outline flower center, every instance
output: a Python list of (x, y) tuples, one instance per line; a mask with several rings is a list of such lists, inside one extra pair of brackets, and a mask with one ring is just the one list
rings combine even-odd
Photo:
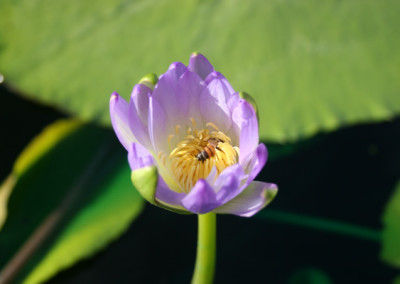
[(206, 179), (215, 165), (218, 176), (225, 168), (237, 163), (238, 148), (231, 145), (231, 139), (217, 128), (214, 124), (208, 122), (207, 126), (212, 126), (215, 130), (212, 131), (207, 128), (199, 130), (189, 128), (187, 132), (187, 136), (172, 150), (169, 156), (170, 166), (172, 173), (182, 192), (188, 193), (193, 187), (199, 179)]

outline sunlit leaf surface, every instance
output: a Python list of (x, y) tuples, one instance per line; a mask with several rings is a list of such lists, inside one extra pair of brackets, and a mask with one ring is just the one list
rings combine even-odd
[[(384, 229), (383, 232), (383, 243), (381, 255), (384, 261), (399, 268), (400, 268), (400, 182), (397, 187), (386, 208), (383, 218)], [(396, 283), (400, 282), (399, 278)]]
[(182, 61), (187, 64), (190, 53), (196, 51), (204, 53), (220, 72), (226, 75), (238, 91), (247, 91), (256, 99), (260, 108), (261, 138), (280, 141), (311, 135), (320, 130), (330, 130), (343, 125), (364, 121), (388, 119), (400, 111), (400, 68), (400, 37), (396, 36), (400, 21), (398, 15), (400, 2), (394, 0), (380, 1), (370, 0), (336, 1), (305, 0), (301, 1), (242, 1), (238, 0), (210, 1), (105, 1), (74, 1), (2, 0), (0, 6), (0, 73), (4, 73), (5, 81), (27, 95), (63, 108), (83, 118), (109, 123), (108, 98), (112, 91), (118, 91), (127, 99), (134, 84), (145, 74), (150, 72), (163, 73), (172, 61)]
[[(22, 165), (18, 161), (28, 161), (23, 167), (14, 167), (14, 172), (19, 169), (17, 182), (10, 197), (8, 208), (9, 215), (0, 234), (0, 268), (4, 268), (28, 238), (32, 239), (33, 233), (50, 218), (54, 222), (46, 228), (50, 231), (37, 252), (29, 257), (27, 264), (18, 276), (18, 283), (24, 279), (26, 283), (40, 283), (79, 260), (90, 256), (121, 235), (142, 210), (144, 204), (143, 200), (133, 188), (130, 179), (130, 170), (126, 160), (126, 154), (110, 130), (88, 125), (81, 125), (66, 135), (57, 127), (51, 126), (30, 144), (15, 164)], [(51, 147), (44, 148), (39, 145), (41, 141), (47, 143), (61, 134), (62, 138)]]

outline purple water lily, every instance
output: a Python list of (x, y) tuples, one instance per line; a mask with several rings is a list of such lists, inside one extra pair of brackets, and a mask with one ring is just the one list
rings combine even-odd
[(232, 214), (249, 217), (255, 214), (269, 203), (278, 192), (275, 184), (256, 181), (254, 179), (266, 163), (268, 154), (265, 145), (259, 143), (257, 114), (253, 106), (234, 90), (225, 77), (214, 69), (208, 60), (201, 54), (195, 53), (191, 56), (188, 67), (179, 62), (173, 63), (159, 79), (148, 77), (134, 87), (129, 104), (115, 92), (110, 97), (110, 111), (113, 128), (121, 143), (127, 149), (134, 185), (145, 198), (154, 204), (180, 213), (189, 212), (200, 214), (211, 212)]

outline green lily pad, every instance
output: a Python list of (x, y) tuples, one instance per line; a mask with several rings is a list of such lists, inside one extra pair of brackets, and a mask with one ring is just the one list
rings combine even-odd
[[(47, 280), (61, 270), (68, 268), (76, 262), (92, 255), (102, 249), (122, 234), (143, 209), (144, 201), (133, 187), (130, 180), (130, 169), (126, 161), (126, 153), (110, 130), (90, 125), (67, 121), (63, 123), (57, 122), (48, 128), (29, 145), (16, 162), (13, 172), (10, 176), (14, 177), (14, 184), (4, 183), (0, 193), (8, 186), (12, 191), (8, 203), (8, 216), (0, 234), (0, 270), (4, 269), (14, 256), (23, 251), (29, 240), (39, 241), (32, 247), (37, 248), (34, 253), (25, 255), (27, 261), (25, 266), (18, 270), (17, 283), (40, 283)], [(43, 233), (45, 238), (39, 237), (38, 232)]]
[(384, 261), (396, 267), (400, 268), (400, 183), (399, 183), (393, 195), (390, 199), (383, 216), (383, 225), (384, 223), (381, 257)]
[(341, 126), (362, 122), (385, 120), (399, 113), (400, 69), (399, 37), (395, 36), (400, 22), (398, 15), (400, 2), (393, 0), (318, 1), (314, 0), (294, 1), (185, 1), (98, 1), (92, 2), (74, 1), (2, 0), (0, 6), (0, 71), (4, 76), (5, 82), (28, 96), (65, 109), (86, 120), (95, 120), (109, 125), (108, 100), (110, 93), (116, 90), (127, 99), (134, 84), (145, 74), (150, 72), (163, 73), (172, 61), (188, 62), (189, 55), (195, 50), (205, 54), (219, 71), (226, 75), (236, 90), (250, 92), (260, 107), (261, 138), (278, 141), (292, 140), (311, 135), (322, 130), (331, 130)]

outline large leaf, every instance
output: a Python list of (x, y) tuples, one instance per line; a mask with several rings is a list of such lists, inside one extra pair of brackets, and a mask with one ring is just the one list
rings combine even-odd
[[(17, 253), (28, 261), (18, 276), (18, 282), (25, 279), (25, 283), (37, 283), (45, 280), (79, 260), (90, 256), (122, 234), (142, 210), (144, 203), (139, 194), (134, 190), (130, 180), (130, 170), (126, 160), (126, 154), (110, 130), (68, 121), (56, 123), (48, 128), (33, 141), (20, 156), (10, 177), (14, 178), (14, 184), (4, 183), (0, 193), (6, 188), (8, 192), (14, 186), (8, 205), (9, 215), (0, 234), (0, 267), (4, 268)], [(32, 247), (39, 248), (33, 255), (29, 251)]]
[(118, 91), (127, 99), (133, 86), (144, 74), (151, 72), (163, 73), (172, 61), (187, 61), (191, 52), (199, 51), (208, 56), (217, 69), (225, 74), (236, 89), (246, 91), (253, 95), (260, 106), (261, 138), (277, 140), (293, 139), (354, 122), (387, 119), (400, 111), (399, 48), (400, 38), (396, 35), (400, 20), (398, 16), (400, 2), (395, 0), (378, 1), (372, 0), (337, 1), (333, 0), (323, 1), (312, 0), (294, 1), (177, 1), (76, 1), (2, 0), (0, 6), (0, 71), (5, 77), (5, 82), (30, 96), (66, 109), (83, 118), (109, 123), (108, 98), (112, 91)]
[(396, 267), (400, 268), (400, 183), (399, 183), (385, 210), (383, 218), (384, 229), (383, 232), (383, 239), (381, 255), (382, 259), (386, 262)]

